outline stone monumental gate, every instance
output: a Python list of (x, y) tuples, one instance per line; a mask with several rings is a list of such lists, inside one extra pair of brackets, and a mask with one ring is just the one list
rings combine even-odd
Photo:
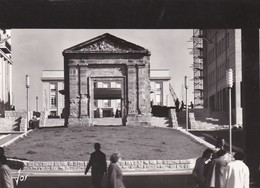
[[(94, 99), (98, 99), (95, 86), (94, 88), (95, 82), (110, 81), (121, 82), (121, 88), (119, 92), (117, 90), (117, 99), (121, 98), (121, 103), (122, 125), (150, 125), (151, 112), (150, 108), (150, 82), (149, 78), (150, 72), (150, 52), (144, 48), (106, 33), (102, 35), (72, 47), (63, 51), (64, 61), (64, 70), (65, 112), (65, 126), (80, 125), (93, 125), (94, 113)], [(107, 90), (113, 92), (113, 88)]]

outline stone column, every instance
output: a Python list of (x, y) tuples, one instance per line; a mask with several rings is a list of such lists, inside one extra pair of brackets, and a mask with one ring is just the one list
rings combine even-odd
[(80, 88), (80, 97), (81, 95), (80, 102), (80, 113), (81, 111), (80, 117), (83, 118), (89, 117), (88, 101), (89, 99), (88, 86), (88, 82), (87, 67), (80, 67), (80, 84), (79, 82)]
[(249, 167), (250, 171), (250, 175), (253, 180), (256, 180), (258, 175), (258, 170), (260, 159), (260, 148), (258, 144), (260, 143), (260, 107), (260, 77), (259, 46), (259, 28), (248, 28), (246, 29), (242, 29), (242, 96), (243, 118), (243, 124), (245, 136), (245, 146), (246, 162)]
[[(137, 107), (137, 89), (136, 85), (137, 79), (136, 71), (136, 67), (133, 62), (133, 64), (127, 66), (127, 85), (128, 93), (127, 110), (127, 120), (126, 125), (130, 125), (134, 124), (135, 120), (136, 120), (137, 110), (136, 105)], [(126, 114), (125, 112), (123, 115)]]
[(78, 67), (74, 66), (70, 66), (69, 69), (69, 86), (70, 106), (69, 123), (70, 125), (77, 124), (80, 113), (79, 108), (79, 98), (80, 100), (79, 91), (79, 71)]
[(138, 99), (137, 102), (138, 118), (139, 122), (143, 122), (143, 124), (151, 125), (150, 124), (151, 115), (150, 112), (150, 87), (149, 72), (148, 65), (144, 64), (137, 66), (137, 79), (138, 83), (137, 88), (137, 95)]

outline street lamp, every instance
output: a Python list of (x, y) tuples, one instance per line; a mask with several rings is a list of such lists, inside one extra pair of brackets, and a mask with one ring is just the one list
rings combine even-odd
[(188, 98), (187, 100), (188, 96), (187, 94), (188, 86), (188, 78), (186, 75), (184, 79), (185, 84), (186, 94), (186, 131), (188, 131)]
[(26, 75), (26, 96), (27, 106), (26, 104), (27, 112), (27, 123), (25, 127), (25, 131), (26, 133), (29, 126), (29, 94), (30, 80), (30, 76), (28, 75)]
[(228, 69), (226, 72), (226, 84), (228, 89), (229, 97), (229, 138), (230, 150), (230, 154), (232, 154), (232, 136), (231, 121), (232, 114), (230, 113), (232, 113), (231, 100), (231, 89), (233, 85), (233, 73), (232, 69)]
[(36, 110), (38, 113), (38, 96), (36, 96)]

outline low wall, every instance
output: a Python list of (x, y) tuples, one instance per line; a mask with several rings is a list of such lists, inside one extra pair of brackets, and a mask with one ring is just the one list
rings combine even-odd
[(24, 131), (24, 129), (26, 124), (27, 112), (25, 110), (21, 110), (19, 111), (5, 111), (5, 116), (4, 118), (0, 118), (0, 131)]
[[(118, 163), (122, 170), (125, 171), (168, 171), (184, 169), (190, 169), (194, 168), (195, 163), (195, 159), (190, 159), (186, 160), (130, 160), (122, 161)], [(28, 171), (84, 171), (88, 162), (86, 161), (34, 161), (32, 162), (25, 162), (23, 170)], [(107, 161), (107, 164), (109, 164), (109, 161)]]
[(170, 126), (174, 128), (178, 127), (178, 122), (177, 118), (176, 111), (175, 109), (169, 109), (169, 114)]

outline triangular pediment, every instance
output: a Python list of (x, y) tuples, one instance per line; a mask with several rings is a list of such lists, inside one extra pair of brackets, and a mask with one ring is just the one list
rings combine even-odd
[(74, 46), (65, 50), (64, 53), (145, 53), (149, 54), (148, 50), (142, 47), (132, 43), (119, 38), (107, 33), (102, 35), (82, 43)]

